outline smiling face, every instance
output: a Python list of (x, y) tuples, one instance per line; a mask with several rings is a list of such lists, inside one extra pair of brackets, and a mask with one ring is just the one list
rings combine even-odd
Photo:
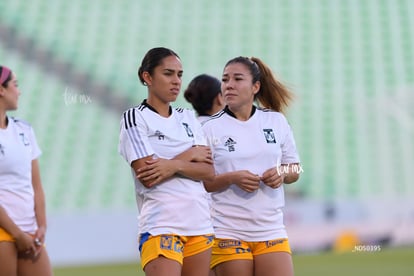
[(255, 94), (259, 91), (260, 85), (260, 81), (252, 82), (253, 78), (251, 73), (247, 66), (243, 64), (238, 62), (234, 62), (227, 65), (224, 69), (222, 79), (222, 83), (221, 87), (224, 100), (231, 110), (238, 110), (244, 107), (251, 107), (253, 103)]
[(183, 71), (181, 62), (179, 58), (173, 55), (171, 55), (162, 59), (160, 65), (156, 66), (151, 74), (148, 72), (143, 72), (143, 78), (149, 90), (148, 102), (164, 104), (168, 104), (175, 101), (179, 94), (181, 88)]
[(20, 94), (20, 92), (18, 86), (18, 82), (15, 74), (13, 73), (12, 72), (12, 77), (10, 81), (8, 82), (6, 87), (2, 86), (0, 86), (0, 102), (6, 111), (11, 110), (16, 110), (18, 106), (18, 101)]

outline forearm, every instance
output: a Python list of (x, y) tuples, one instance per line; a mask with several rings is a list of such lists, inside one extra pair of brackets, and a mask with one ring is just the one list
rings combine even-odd
[(299, 178), (301, 172), (303, 172), (303, 170), (300, 164), (298, 163), (294, 163), (296, 164), (283, 164), (281, 168), (284, 175), (284, 178), (283, 183), (288, 184), (290, 184), (296, 182)]
[(39, 191), (35, 191), (35, 207), (34, 205), (36, 219), (38, 227), (44, 227), (45, 229), (47, 228), (47, 224), (46, 209), (45, 198), (43, 190), (42, 189)]
[(183, 152), (175, 156), (172, 160), (179, 160), (193, 162), (204, 162), (209, 164), (213, 164), (211, 151), (209, 147), (208, 146), (198, 145), (189, 148)]
[(42, 227), (46, 228), (47, 227), (46, 216), (45, 197), (41, 181), (39, 165), (36, 159), (32, 162), (32, 182), (34, 193), (34, 207), (36, 219), (39, 228)]
[(180, 175), (196, 180), (204, 181), (213, 180), (214, 178), (214, 167), (211, 165), (207, 163), (201, 162), (193, 162), (181, 160), (173, 159), (175, 160), (170, 160), (176, 163), (176, 167), (177, 169), (176, 174)]
[(170, 160), (176, 163), (176, 174), (182, 175), (189, 178), (196, 180), (212, 180), (214, 176), (214, 168), (212, 164), (211, 157), (211, 153), (208, 147), (204, 146), (194, 146), (179, 154)]
[(225, 189), (230, 186), (233, 182), (232, 179), (234, 172), (227, 172), (229, 173), (225, 173), (218, 175), (216, 175), (213, 180), (209, 181), (204, 181), (204, 185), (206, 190), (209, 192), (214, 192), (219, 191)]
[(174, 160), (191, 161), (193, 161), (193, 155), (191, 151), (191, 148), (177, 155), (173, 158), (171, 159)]

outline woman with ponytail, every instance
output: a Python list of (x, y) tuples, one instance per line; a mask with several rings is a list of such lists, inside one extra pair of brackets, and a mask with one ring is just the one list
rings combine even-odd
[(125, 111), (121, 119), (119, 146), (119, 152), (130, 166), (134, 181), (137, 205), (139, 212), (139, 247), (141, 264), (146, 276), (208, 276), (213, 236), (208, 194), (201, 180), (212, 179), (214, 174), (210, 149), (206, 146), (207, 142), (202, 133), (201, 126), (192, 110), (181, 108), (174, 108), (170, 105), (177, 99), (181, 88), (183, 71), (181, 60), (175, 52), (168, 48), (157, 47), (149, 50), (144, 57), (138, 70), (138, 78), (147, 89), (147, 98), (138, 105)]
[(203, 129), (212, 151), (216, 175), (213, 181), (204, 181), (205, 187), (212, 195), (212, 213), (215, 236), (215, 242), (213, 247), (211, 267), (217, 276), (228, 276), (232, 275), (245, 276), (290, 276), (294, 274), (290, 248), (283, 220), (284, 194), (283, 186), (297, 181), (301, 171), (299, 157), (291, 129), (283, 113), (292, 99), (292, 94), (284, 85), (275, 78), (270, 68), (257, 58), (236, 57), (226, 64), (223, 72), (221, 90), (227, 107), (203, 124)]

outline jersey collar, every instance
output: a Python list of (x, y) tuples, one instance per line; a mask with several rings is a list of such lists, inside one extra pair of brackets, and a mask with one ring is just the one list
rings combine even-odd
[[(159, 114), (157, 110), (155, 108), (148, 104), (146, 99), (145, 98), (141, 104), (145, 106), (154, 112), (158, 114)], [(173, 107), (169, 106), (169, 115), (173, 114), (172, 113), (172, 108)]]
[[(237, 118), (233, 112), (229, 109), (227, 105), (226, 105), (223, 111), (229, 115), (237, 119)], [(251, 118), (254, 114), (256, 110), (256, 108), (253, 104), (252, 108), (251, 113), (249, 118)]]

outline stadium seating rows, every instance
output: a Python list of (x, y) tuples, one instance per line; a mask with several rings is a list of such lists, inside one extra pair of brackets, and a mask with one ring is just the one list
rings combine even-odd
[[(301, 156), (304, 172), (298, 185), (287, 188), (288, 192), (298, 192), (306, 196), (327, 198), (414, 195), (414, 189), (409, 179), (411, 167), (414, 162), (414, 114), (412, 110), (414, 103), (414, 24), (413, 20), (414, 4), (407, 0), (385, 1), (342, 1), (338, 0), (296, 1), (234, 1), (227, 3), (220, 1), (155, 1), (151, 2), (95, 0), (50, 1), (44, 0), (4, 2), (0, 4), (0, 25), (15, 29), (18, 35), (32, 39), (37, 47), (49, 51), (55, 59), (70, 63), (76, 71), (88, 74), (94, 81), (107, 85), (135, 105), (147, 95), (145, 89), (139, 86), (136, 75), (137, 66), (145, 52), (151, 47), (164, 45), (177, 51), (184, 62), (184, 87), (195, 74), (206, 72), (219, 76), (225, 61), (237, 55), (259, 56), (274, 69), (275, 74), (288, 84), (298, 96), (289, 112), (288, 117), (294, 131)], [(129, 170), (116, 152), (120, 114), (115, 107), (108, 108), (101, 105), (99, 99), (93, 97), (89, 103), (82, 102), (89, 91), (81, 91), (75, 86), (64, 82), (59, 75), (44, 71), (38, 64), (28, 61), (22, 53), (6, 47), (0, 43), (0, 63), (8, 64), (20, 75), (23, 93), (20, 110), (15, 114), (30, 121), (34, 126), (44, 153), (41, 161), (48, 200), (53, 210), (109, 208), (130, 208), (133, 204), (133, 188)], [(190, 106), (181, 97), (176, 105)]]

